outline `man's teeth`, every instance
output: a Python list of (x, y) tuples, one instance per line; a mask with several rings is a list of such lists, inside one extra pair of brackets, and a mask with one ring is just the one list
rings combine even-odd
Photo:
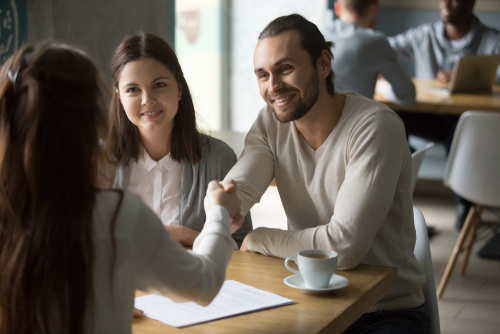
[(290, 99), (291, 95), (280, 99), (276, 99), (275, 102), (277, 103), (281, 103), (286, 101)]
[(160, 109), (159, 111), (147, 112), (144, 113), (144, 115), (149, 116), (155, 115), (159, 113), (160, 113)]

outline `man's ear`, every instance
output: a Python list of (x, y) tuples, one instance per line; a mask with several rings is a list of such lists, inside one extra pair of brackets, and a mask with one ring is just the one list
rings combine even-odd
[(323, 50), (319, 58), (317, 63), (318, 67), (319, 76), (321, 79), (325, 79), (329, 74), (332, 68), (332, 65), (333, 57), (327, 50)]
[(335, 1), (334, 6), (334, 11), (337, 17), (341, 17), (342, 11), (342, 4), (341, 6), (340, 1), (336, 0), (338, 1)]

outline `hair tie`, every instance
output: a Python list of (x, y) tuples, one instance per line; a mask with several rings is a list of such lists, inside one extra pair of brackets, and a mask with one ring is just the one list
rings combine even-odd
[(13, 74), (13, 72), (10, 68), (7, 74), (7, 75), (9, 79), (12, 83), (13, 86), (15, 86), (17, 78), (20, 69), (20, 65)]

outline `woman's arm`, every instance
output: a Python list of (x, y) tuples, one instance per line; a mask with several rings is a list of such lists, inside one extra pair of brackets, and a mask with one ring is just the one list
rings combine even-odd
[(225, 271), (232, 253), (230, 233), (230, 214), (236, 214), (239, 209), (239, 203), (234, 195), (227, 194), (217, 182), (211, 182), (207, 194), (210, 202), (205, 226), (193, 245), (193, 252), (186, 251), (179, 243), (175, 242), (154, 213), (145, 205), (141, 206), (134, 233), (133, 246), (134, 262), (136, 266), (137, 280), (140, 289), (145, 290), (154, 289), (176, 301), (193, 301), (201, 305), (208, 305), (217, 294), (225, 278)]

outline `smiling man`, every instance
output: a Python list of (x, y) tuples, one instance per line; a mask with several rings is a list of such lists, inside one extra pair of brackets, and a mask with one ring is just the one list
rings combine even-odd
[(398, 284), (349, 329), (353, 333), (361, 328), (369, 328), (368, 323), (388, 325), (396, 333), (420, 333), (428, 324), (422, 305), (424, 301), (421, 288), (425, 280), (413, 252), (416, 238), (413, 222), (412, 198), (410, 193), (411, 157), (405, 138), (404, 127), (398, 116), (385, 105), (351, 92), (340, 94), (335, 91), (331, 49), (332, 43), (326, 41), (315, 25), (297, 14), (274, 19), (261, 33), (254, 54), (254, 70), (262, 98), (268, 103), (261, 111), (246, 138), (244, 152), (226, 178), (236, 180), (244, 214), (259, 201), (274, 177), (287, 217), (289, 230), (259, 228), (247, 235), (240, 249), (283, 258), (294, 256), (301, 250), (313, 248), (335, 250), (339, 255), (338, 268), (342, 270), (354, 269), (360, 263), (398, 267)]

